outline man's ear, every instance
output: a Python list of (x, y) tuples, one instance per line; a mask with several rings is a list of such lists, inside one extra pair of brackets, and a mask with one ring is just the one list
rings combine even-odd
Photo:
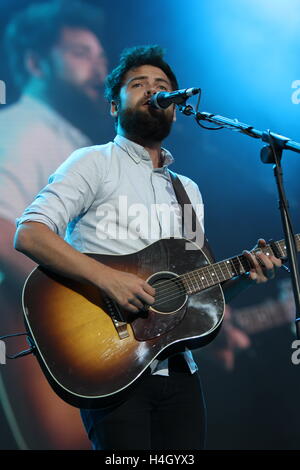
[(46, 62), (41, 59), (38, 54), (30, 50), (29, 50), (25, 52), (24, 60), (24, 64), (27, 71), (30, 75), (35, 77), (42, 78), (47, 74), (47, 67)]
[(116, 101), (111, 101), (110, 112), (111, 116), (116, 117), (118, 116), (118, 103), (114, 102)]

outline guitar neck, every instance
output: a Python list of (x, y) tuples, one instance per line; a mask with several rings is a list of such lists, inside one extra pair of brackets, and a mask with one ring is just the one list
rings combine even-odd
[(290, 323), (295, 316), (295, 313), (293, 307), (293, 303), (289, 301), (269, 300), (268, 301), (256, 306), (247, 307), (237, 310), (233, 310), (231, 314), (234, 324), (248, 334), (256, 334), (287, 323)]
[[(211, 264), (184, 274), (179, 277), (183, 283), (188, 294), (193, 294), (210, 287), (228, 280), (245, 273), (249, 272), (252, 267), (248, 259), (245, 255), (237, 255), (239, 256), (232, 257), (217, 263)], [(268, 244), (264, 247), (253, 250), (254, 253), (261, 251), (267, 255), (274, 255), (283, 260), (287, 257), (287, 253), (285, 240), (282, 240)], [(300, 252), (300, 234), (296, 234), (295, 237), (297, 251)]]

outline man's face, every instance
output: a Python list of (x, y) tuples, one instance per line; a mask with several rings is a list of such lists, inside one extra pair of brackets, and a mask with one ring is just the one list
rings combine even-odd
[(149, 98), (154, 94), (161, 91), (172, 91), (172, 86), (170, 81), (166, 74), (159, 68), (151, 65), (145, 65), (129, 70), (124, 77), (123, 85), (120, 91), (119, 103), (112, 107), (116, 110), (121, 128), (131, 137), (139, 137), (144, 140), (150, 140), (161, 141), (169, 134), (174, 117), (174, 106), (171, 106), (164, 110), (155, 109), (148, 104)]
[(81, 89), (87, 95), (95, 101), (102, 95), (101, 87), (107, 74), (107, 63), (103, 48), (96, 36), (90, 31), (83, 29), (65, 27), (62, 31), (59, 42), (54, 46), (50, 54), (51, 68), (55, 78), (71, 84)]

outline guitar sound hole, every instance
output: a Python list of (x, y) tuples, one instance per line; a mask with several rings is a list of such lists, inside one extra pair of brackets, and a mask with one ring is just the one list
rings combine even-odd
[(178, 275), (170, 272), (159, 272), (150, 277), (147, 281), (150, 285), (156, 289), (155, 299), (155, 303), (150, 307), (160, 313), (169, 314), (173, 313), (181, 308), (185, 303), (187, 299), (187, 294), (184, 286)]

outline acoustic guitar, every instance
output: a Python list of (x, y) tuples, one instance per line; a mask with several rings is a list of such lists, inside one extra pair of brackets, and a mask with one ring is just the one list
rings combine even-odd
[[(102, 263), (119, 270), (132, 273), (142, 278), (156, 289), (155, 303), (134, 314), (124, 310), (99, 289), (91, 285), (69, 279), (54, 273), (40, 266), (34, 269), (27, 279), (23, 291), (23, 304), (25, 323), (40, 365), (54, 391), (69, 404), (84, 408), (95, 408), (108, 404), (112, 398), (119, 398), (135, 384), (154, 359), (163, 358), (180, 350), (198, 348), (210, 342), (217, 334), (223, 319), (225, 303), (221, 283), (249, 271), (251, 267), (247, 258), (241, 255), (211, 264), (203, 251), (194, 243), (183, 238), (160, 240), (133, 254), (117, 255), (86, 254)], [(271, 243), (263, 248), (264, 254), (274, 254), (282, 259), (286, 258), (285, 240)], [(296, 234), (297, 251), (300, 251), (300, 235)]]

